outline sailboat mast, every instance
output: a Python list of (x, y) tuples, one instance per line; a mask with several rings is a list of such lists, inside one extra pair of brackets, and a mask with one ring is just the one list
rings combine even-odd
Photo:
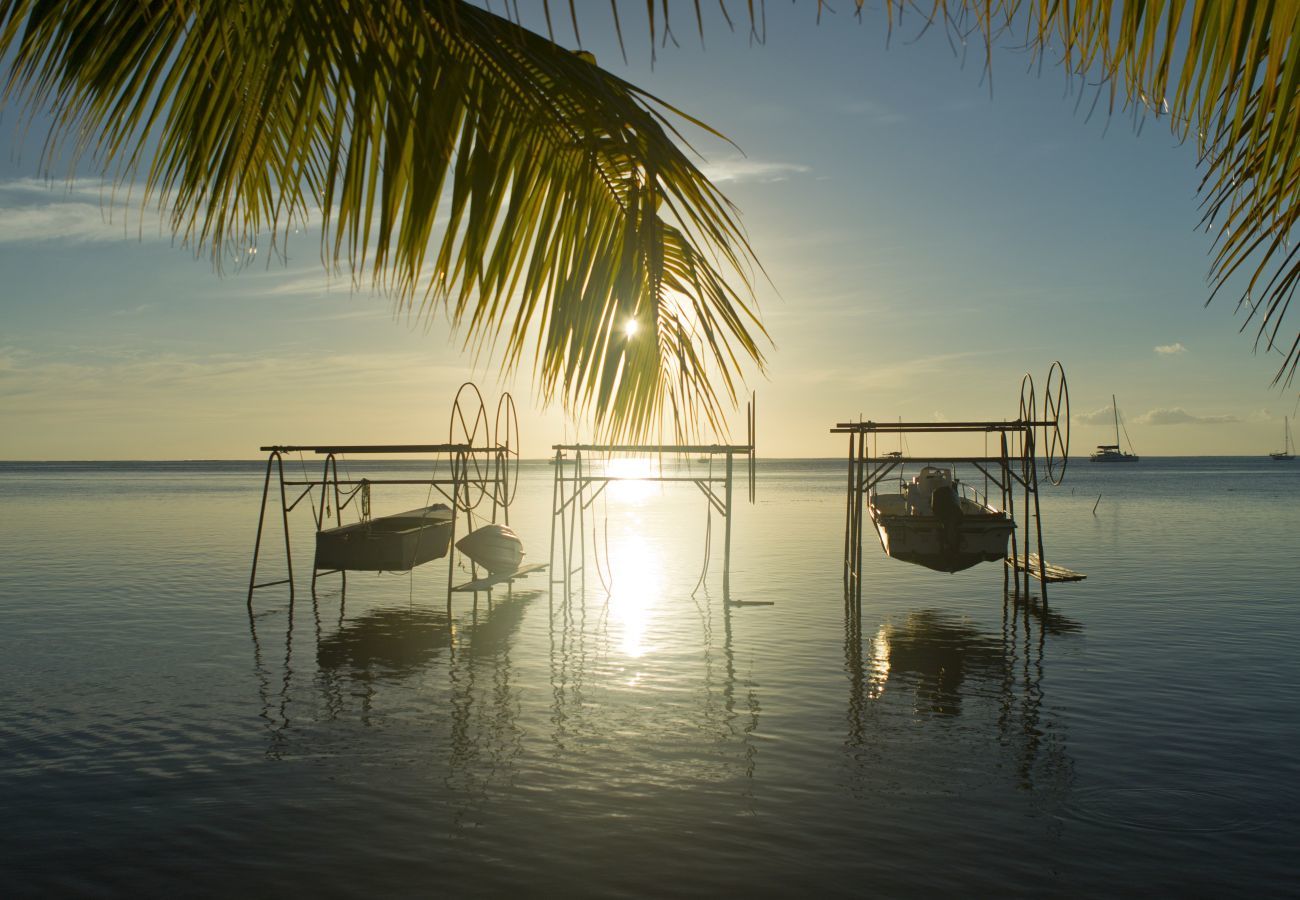
[(1112, 395), (1112, 407), (1114, 415), (1115, 425), (1115, 442), (1117, 449), (1120, 443), (1119, 438), (1119, 429), (1117, 403), (1114, 395)]

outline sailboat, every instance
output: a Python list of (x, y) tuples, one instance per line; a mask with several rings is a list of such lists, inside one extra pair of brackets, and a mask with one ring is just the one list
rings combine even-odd
[(1288, 461), (1294, 459), (1294, 444), (1289, 427), (1289, 419), (1284, 416), (1284, 445), (1282, 450), (1269, 453), (1270, 458), (1276, 461)]
[(1119, 435), (1120, 429), (1117, 404), (1114, 395), (1112, 395), (1112, 404), (1115, 420), (1115, 443), (1110, 445), (1103, 444), (1098, 446), (1090, 456), (1091, 462), (1130, 462), (1135, 463), (1139, 461), (1139, 456), (1130, 452), (1122, 451), (1119, 444)]

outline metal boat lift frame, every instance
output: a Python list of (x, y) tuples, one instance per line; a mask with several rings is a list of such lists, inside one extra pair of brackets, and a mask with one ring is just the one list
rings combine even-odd
[[(860, 605), (862, 593), (863, 530), (867, 521), (863, 506), (877, 485), (895, 469), (909, 462), (930, 463), (939, 461), (972, 465), (986, 477), (986, 486), (991, 483), (1001, 494), (1001, 507), (1017, 525), (1015, 487), (1018, 483), (1023, 495), (1023, 515), (1026, 526), (1032, 521), (1037, 550), (1036, 562), (1031, 556), (1028, 528), (1019, 542), (1014, 526), (1011, 535), (1011, 556), (1003, 561), (1004, 595), (1022, 596), (1029, 600), (1031, 577), (1039, 579), (1044, 609), (1047, 605), (1047, 583), (1052, 579), (1044, 552), (1040, 505), (1036, 429), (1046, 435), (1048, 480), (1060, 485), (1068, 459), (1069, 427), (1068, 387), (1059, 361), (1050, 368), (1042, 418), (1038, 419), (1032, 378), (1027, 374), (1022, 381), (1020, 415), (1016, 421), (900, 422), (894, 423), (867, 421), (837, 423), (829, 432), (849, 436), (843, 575), (845, 598)], [(892, 453), (872, 456), (870, 437), (882, 435), (969, 434), (997, 435), (999, 452), (997, 456), (938, 457), (915, 457)]]
[[(579, 589), (585, 593), (586, 511), (612, 482), (639, 481), (658, 483), (692, 483), (701, 491), (708, 502), (724, 519), (723, 580), (723, 600), (730, 604), (731, 544), (735, 465), (736, 457), (743, 457), (747, 466), (749, 503), (755, 502), (756, 446), (756, 401), (752, 398), (747, 407), (747, 444), (555, 444), (551, 538), (549, 559), (551, 595), (553, 600), (556, 585), (561, 585), (565, 601), (569, 599), (577, 575)], [(643, 476), (619, 476), (597, 471), (589, 466), (595, 456), (625, 453), (661, 457), (665, 455), (722, 456), (725, 461), (724, 474), (707, 474), (655, 474)]]
[[(448, 554), (448, 600), (450, 604), (455, 569), (457, 526), (461, 515), (468, 517), (491, 492), (491, 521), (495, 523), (499, 512), (508, 526), (509, 508), (517, 491), (518, 425), (512, 397), (506, 392), (497, 403), (496, 442), (484, 443), (487, 421), (481, 395), (472, 383), (466, 383), (458, 390), (451, 415), (450, 435), (465, 440), (436, 444), (366, 445), (269, 445), (259, 448), (268, 455), (247, 596), (250, 611), (255, 590), (287, 584), (291, 603), (296, 598), (288, 514), (319, 489), (319, 507), (312, 503), (316, 531), (343, 525), (342, 511), (359, 498), (361, 521), (370, 520), (370, 488), (376, 485), (424, 485), (437, 492), (450, 503), (452, 532)], [(337, 457), (344, 455), (394, 455), (447, 457), (450, 471), (449, 477), (410, 478), (339, 478)], [(286, 577), (262, 582), (256, 581), (273, 473), (278, 481), (286, 567)], [(311, 453), (324, 458), (320, 477), (285, 478), (284, 460), (285, 453)], [(346, 591), (346, 570), (317, 568), (313, 565), (311, 588), (314, 596), (318, 577), (338, 573)], [(461, 402), (468, 389), (477, 400), (477, 409)], [(473, 576), (477, 579), (477, 567), (471, 562)], [(288, 488), (297, 492), (290, 502)]]

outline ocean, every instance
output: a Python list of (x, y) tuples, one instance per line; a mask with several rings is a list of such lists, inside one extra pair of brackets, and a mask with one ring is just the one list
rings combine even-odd
[[(0, 463), (0, 778), (3, 896), (864, 896), (1295, 896), (1300, 868), (1300, 465), (1261, 458), (1148, 458), (1128, 467), (1071, 460), (1064, 484), (1041, 493), (1047, 559), (1087, 574), (1085, 582), (1049, 586), (1048, 603), (1008, 604), (997, 563), (945, 575), (887, 558), (867, 532), (860, 610), (843, 599), (845, 472), (842, 460), (758, 460), (755, 504), (740, 481), (732, 529), (731, 607), (722, 602), (722, 520), (691, 483), (611, 485), (587, 510), (585, 588), (567, 597), (545, 572), (487, 594), (447, 596), (447, 560), (403, 574), (324, 575), (311, 593), (312, 495), (292, 513), (296, 598), (281, 584), (247, 595), (264, 462)], [(510, 517), (531, 562), (548, 562), (554, 466), (525, 461)], [(376, 516), (426, 504), (425, 486), (374, 486)], [(272, 503), (258, 580), (284, 577), (283, 542)], [(345, 474), (425, 479), (432, 462), (352, 463)], [(317, 476), (317, 461), (293, 459), (290, 474)]]

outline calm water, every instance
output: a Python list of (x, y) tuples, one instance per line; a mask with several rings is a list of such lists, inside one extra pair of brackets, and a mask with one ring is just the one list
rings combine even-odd
[[(342, 597), (337, 576), (323, 579), (316, 603), (307, 588), (312, 536), (307, 500), (294, 515), (300, 590), (292, 607), (283, 588), (259, 590), (251, 620), (245, 602), (262, 464), (0, 464), (0, 792), (4, 821), (0, 888), (4, 895), (593, 895), (606, 896), (833, 895), (1278, 895), (1296, 892), (1300, 815), (1300, 467), (1258, 459), (1146, 460), (1129, 468), (1072, 463), (1065, 485), (1044, 493), (1047, 557), (1088, 574), (1083, 584), (1052, 586), (1049, 611), (1026, 618), (1004, 607), (997, 565), (946, 576), (887, 559), (869, 545), (861, 619), (846, 614), (841, 588), (844, 471), (839, 463), (761, 461), (757, 504), (736, 506), (732, 596), (773, 605), (727, 609), (721, 601), (721, 526), (714, 516), (711, 572), (697, 593), (708, 523), (704, 498), (690, 486), (612, 489), (591, 507), (601, 566), (588, 565), (586, 596), (551, 602), (544, 574), (489, 602), (458, 594), (447, 617), (445, 560), (404, 575), (353, 574)], [(533, 561), (547, 561), (552, 467), (526, 463), (511, 517)], [(377, 515), (425, 503), (425, 488), (375, 488)], [(284, 570), (278, 553), (263, 557), (265, 578)], [(426, 476), (426, 464), (385, 469)]]

